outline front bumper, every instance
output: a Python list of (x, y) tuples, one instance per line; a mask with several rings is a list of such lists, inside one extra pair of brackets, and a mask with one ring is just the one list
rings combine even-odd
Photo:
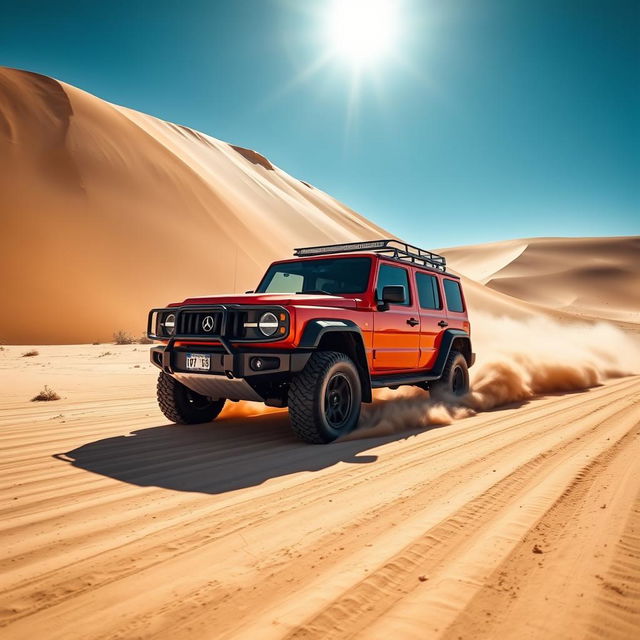
[[(197, 393), (216, 399), (267, 401), (271, 380), (276, 379), (283, 380), (303, 369), (312, 352), (311, 350), (303, 351), (233, 349), (214, 346), (193, 344), (176, 346), (170, 341), (165, 345), (153, 346), (150, 351), (150, 359), (153, 364), (166, 373), (173, 376), (183, 384)], [(187, 369), (186, 362), (187, 355), (193, 353), (210, 355), (210, 367), (208, 371), (194, 371)], [(258, 367), (257, 359), (262, 361), (262, 367)]]

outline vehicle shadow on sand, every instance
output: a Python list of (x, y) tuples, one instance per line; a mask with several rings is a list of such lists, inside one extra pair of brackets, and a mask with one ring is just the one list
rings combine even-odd
[(93, 441), (65, 453), (52, 456), (76, 467), (124, 482), (140, 486), (156, 486), (172, 490), (216, 494), (259, 485), (269, 479), (301, 472), (315, 472), (342, 462), (353, 464), (370, 464), (378, 461), (378, 456), (362, 453), (382, 444), (411, 437), (416, 434), (415, 430), (382, 437), (333, 443), (327, 446), (311, 445), (296, 441), (290, 430), (286, 412), (258, 416), (224, 419), (218, 422), (196, 425), (163, 425), (137, 430), (126, 434)]

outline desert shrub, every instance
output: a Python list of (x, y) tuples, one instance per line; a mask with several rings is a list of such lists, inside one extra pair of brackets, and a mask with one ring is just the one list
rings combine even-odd
[(120, 345), (128, 345), (137, 343), (137, 339), (135, 338), (129, 333), (123, 330), (119, 330), (113, 334), (115, 344)]
[(146, 334), (142, 334), (138, 341), (139, 344), (151, 344), (154, 342), (148, 338)]
[(29, 357), (38, 356), (39, 354), (39, 352), (38, 351), (34, 349), (35, 350), (30, 350), (22, 354), (22, 357)]
[(56, 392), (46, 385), (45, 385), (44, 389), (31, 399), (32, 402), (37, 401), (52, 401), (59, 400), (60, 396)]
[(103, 357), (113, 355), (112, 352), (108, 351), (106, 351), (102, 353), (97, 357)]

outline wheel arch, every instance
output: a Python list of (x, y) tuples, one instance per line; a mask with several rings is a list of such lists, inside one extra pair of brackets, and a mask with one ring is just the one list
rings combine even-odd
[(465, 358), (468, 368), (473, 364), (474, 355), (473, 357), (470, 337), (468, 335), (462, 336), (457, 335), (453, 339), (451, 343), (450, 351), (454, 350), (460, 352)]
[(472, 366), (475, 359), (475, 355), (472, 350), (470, 335), (465, 331), (458, 329), (447, 329), (444, 333), (440, 346), (438, 356), (432, 372), (436, 374), (442, 374), (450, 353), (452, 350), (459, 351), (465, 358), (468, 367)]
[(338, 351), (348, 356), (355, 364), (361, 381), (362, 397), (363, 402), (372, 402), (371, 380), (366, 355), (363, 336), (359, 326), (355, 322), (348, 320), (318, 319), (309, 322), (305, 329), (299, 345), (302, 348), (310, 348), (321, 351)]

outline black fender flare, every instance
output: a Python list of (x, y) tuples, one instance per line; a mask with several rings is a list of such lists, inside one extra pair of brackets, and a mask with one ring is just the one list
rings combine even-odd
[(476, 355), (472, 352), (470, 335), (462, 329), (446, 329), (444, 333), (442, 340), (440, 344), (438, 356), (434, 365), (429, 374), (435, 376), (440, 377), (442, 374), (452, 348), (454, 340), (458, 339), (462, 339), (468, 342), (469, 346), (469, 357), (467, 360), (468, 367), (473, 365)]
[(309, 321), (305, 327), (298, 347), (302, 349), (317, 349), (325, 335), (334, 333), (349, 334), (353, 341), (355, 352), (355, 363), (359, 373), (362, 385), (362, 402), (372, 402), (371, 381), (362, 332), (359, 326), (354, 321), (343, 319), (321, 318)]
[(362, 333), (360, 327), (354, 322), (350, 320), (336, 319), (315, 319), (308, 322), (303, 332), (299, 345), (300, 348), (317, 348), (323, 336), (328, 333), (337, 332), (345, 333), (346, 332), (353, 332), (358, 334), (362, 339)]

